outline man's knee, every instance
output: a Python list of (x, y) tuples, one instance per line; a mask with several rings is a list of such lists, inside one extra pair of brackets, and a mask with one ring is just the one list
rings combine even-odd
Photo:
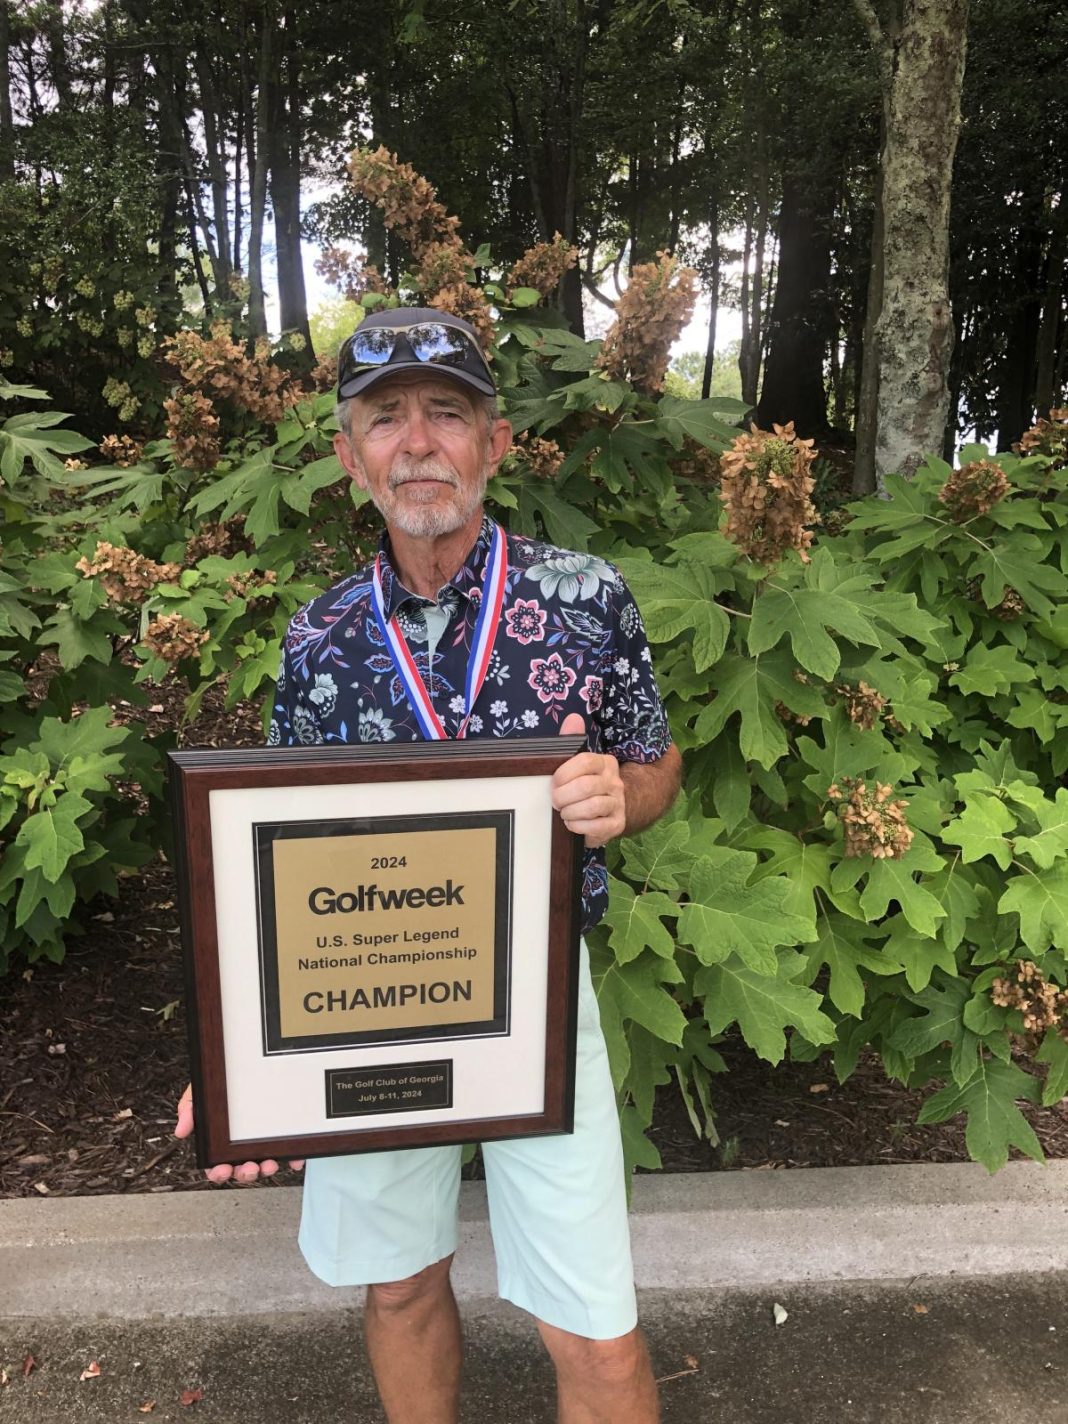
[(397, 1281), (372, 1284), (367, 1287), (368, 1305), (379, 1312), (388, 1313), (399, 1313), (424, 1304), (432, 1304), (449, 1293), (449, 1275), (453, 1258), (452, 1254), (409, 1277)]
[(605, 1339), (592, 1339), (541, 1324), (540, 1332), (556, 1368), (563, 1373), (597, 1381), (606, 1388), (629, 1383), (648, 1368), (648, 1357), (643, 1336), (637, 1328), (622, 1336)]

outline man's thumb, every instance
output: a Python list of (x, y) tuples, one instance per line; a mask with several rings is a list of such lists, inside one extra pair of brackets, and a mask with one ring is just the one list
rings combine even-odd
[(585, 724), (581, 715), (576, 713), (571, 713), (566, 716), (559, 730), (559, 735), (583, 735), (585, 732)]

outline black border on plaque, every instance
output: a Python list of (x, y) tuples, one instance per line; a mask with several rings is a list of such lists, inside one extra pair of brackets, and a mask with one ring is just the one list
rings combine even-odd
[[(327, 1051), (338, 1047), (412, 1042), (430, 1042), (506, 1035), (509, 1031), (509, 1013), (512, 939), (512, 892), (514, 868), (514, 813), (506, 810), (389, 817), (342, 818), (319, 821), (256, 822), (252, 824), (256, 881), (263, 1044), (265, 1057), (294, 1052)], [(422, 830), (483, 828), (496, 830), (494, 930), (494, 1013), (492, 1018), (407, 1029), (343, 1031), (332, 1034), (282, 1036), (280, 1024), (273, 857), (270, 850), (275, 840), (350, 835), (392, 834)]]
[(193, 749), (168, 752), (168, 794), (174, 829), (174, 861), (181, 923), (191, 1081), (194, 1095), (196, 1157), (200, 1166), (289, 1157), (314, 1157), (565, 1133), (573, 1131), (583, 844), (553, 812), (550, 849), (548, 966), (544, 1110), (539, 1113), (449, 1119), (444, 1122), (298, 1132), (235, 1140), (229, 1119), (210, 804), (213, 791), (470, 778), (549, 775), (586, 745), (584, 736), (568, 736), (417, 743), (238, 749)]

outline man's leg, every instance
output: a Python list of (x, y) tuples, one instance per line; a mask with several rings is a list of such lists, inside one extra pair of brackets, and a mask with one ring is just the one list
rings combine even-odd
[(657, 1424), (659, 1416), (655, 1383), (643, 1335), (637, 1328), (625, 1335), (611, 1339), (587, 1339), (538, 1321), (540, 1333), (556, 1369), (558, 1390), (558, 1424)]
[(651, 1424), (657, 1419), (655, 1388), (643, 1338), (638, 1330), (629, 1240), (624, 1165), (616, 1102), (586, 955), (583, 949), (579, 993), (574, 1131), (570, 1134), (483, 1144), (483, 1149), (500, 1292), (535, 1318), (557, 1371), (561, 1420), (566, 1424)]
[(449, 1277), (451, 1255), (406, 1280), (368, 1286), (365, 1313), (366, 1343), (376, 1383), (389, 1424), (453, 1424), (457, 1421), (461, 1356), (460, 1320)]

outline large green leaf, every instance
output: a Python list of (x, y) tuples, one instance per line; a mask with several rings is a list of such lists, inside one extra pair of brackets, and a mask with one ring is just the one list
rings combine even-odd
[(681, 447), (684, 435), (720, 454), (727, 449), (739, 432), (729, 421), (745, 414), (749, 408), (743, 402), (728, 398), (710, 398), (703, 401), (664, 396), (658, 404), (658, 425), (677, 448)]
[(627, 963), (636, 958), (647, 948), (664, 958), (673, 958), (675, 950), (674, 938), (663, 923), (665, 917), (672, 918), (678, 915), (678, 904), (660, 890), (636, 894), (625, 882), (609, 876), (609, 906), (604, 918), (610, 932), (610, 941), (618, 963)]
[(92, 808), (90, 803), (76, 792), (67, 792), (59, 797), (54, 806), (39, 810), (24, 820), (15, 841), (25, 850), (25, 865), (27, 869), (40, 868), (47, 880), (54, 882), (60, 878), (72, 856), (84, 848), (84, 838), (76, 821)]
[(1037, 1161), (1045, 1160), (1041, 1146), (1034, 1132), (1016, 1105), (1018, 1100), (1036, 1101), (1039, 1096), (1039, 1085), (1035, 1079), (1015, 1066), (983, 1057), (966, 1085), (949, 1084), (924, 1103), (917, 1120), (920, 1124), (942, 1122), (962, 1111), (967, 1114), (966, 1143), (971, 1156), (984, 1164), (992, 1174), (1008, 1161), (1009, 1146), (1015, 1146)]
[(943, 837), (948, 843), (961, 846), (962, 861), (967, 864), (989, 855), (1003, 870), (1010, 867), (1013, 856), (1013, 846), (1005, 835), (1016, 827), (1016, 819), (1002, 801), (993, 796), (975, 795), (968, 803), (961, 815), (944, 828)]
[(806, 951), (809, 966), (808, 977), (812, 980), (824, 964), (829, 970), (828, 997), (841, 1013), (857, 1018), (862, 1015), (866, 994), (865, 982), (859, 971), (864, 968), (880, 976), (887, 976), (899, 971), (901, 967), (885, 949), (875, 950), (870, 942), (874, 932), (871, 928), (836, 912), (818, 916), (816, 942)]
[(697, 736), (709, 741), (720, 733), (730, 718), (737, 714), (740, 719), (740, 743), (742, 756), (770, 769), (788, 751), (788, 743), (783, 722), (776, 708), (779, 702), (801, 716), (826, 717), (828, 709), (818, 690), (796, 680), (793, 659), (781, 650), (754, 657), (726, 653), (717, 665), (715, 678), (716, 696), (714, 701), (700, 713), (696, 727)]
[(756, 973), (742, 964), (732, 961), (700, 967), (695, 976), (695, 991), (702, 996), (704, 1013), (712, 1034), (721, 1032), (733, 1022), (737, 1023), (747, 1043), (763, 1058), (772, 1063), (781, 1062), (785, 1052), (787, 1027), (797, 1028), (811, 1044), (831, 1044), (836, 1038), (835, 1025), (821, 1010), (821, 995), (793, 981), (807, 968), (804, 958), (791, 949), (779, 952), (776, 976), (770, 976)]
[(714, 578), (707, 569), (693, 564), (665, 565), (639, 559), (624, 559), (619, 566), (640, 608), (648, 636), (652, 642), (664, 642), (690, 631), (695, 671), (699, 673), (716, 663), (722, 655), (729, 631), (730, 621), (727, 613), (713, 600), (716, 589)]
[(690, 876), (687, 902), (682, 905), (678, 925), (679, 941), (693, 947), (698, 959), (705, 964), (721, 963), (733, 954), (755, 973), (775, 976), (778, 968), (777, 948), (814, 940), (816, 931), (813, 913), (799, 914), (789, 909), (794, 889), (784, 876), (767, 876), (753, 884), (748, 883), (756, 865), (756, 855), (715, 846), (713, 853), (702, 857), (695, 863)]
[(1043, 954), (1051, 945), (1068, 950), (1068, 863), (1061, 861), (1048, 870), (1024, 871), (1010, 880), (996, 907), (1001, 914), (1019, 914), (1021, 938), (1034, 953)]

